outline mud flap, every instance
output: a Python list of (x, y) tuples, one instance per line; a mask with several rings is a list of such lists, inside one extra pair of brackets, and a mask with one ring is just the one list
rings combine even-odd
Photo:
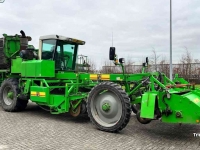
[(141, 118), (145, 118), (154, 119), (154, 116), (155, 102), (157, 94), (149, 92), (146, 93), (145, 92), (142, 96), (141, 109), (140, 116)]

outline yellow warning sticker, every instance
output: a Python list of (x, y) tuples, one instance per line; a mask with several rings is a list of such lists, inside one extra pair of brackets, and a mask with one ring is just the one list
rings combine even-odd
[(110, 80), (110, 74), (102, 74), (101, 76), (101, 80)]
[(41, 92), (31, 91), (31, 96), (35, 96), (44, 97), (46, 96), (46, 93), (45, 92)]
[(90, 79), (93, 80), (97, 80), (98, 79), (98, 75), (96, 74), (90, 74)]
[(31, 91), (31, 96), (37, 96), (37, 92), (33, 91)]

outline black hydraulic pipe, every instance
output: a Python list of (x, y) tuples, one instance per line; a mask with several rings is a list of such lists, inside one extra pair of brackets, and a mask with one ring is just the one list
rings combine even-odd
[(22, 34), (22, 38), (26, 38), (25, 32), (22, 30), (19, 32)]

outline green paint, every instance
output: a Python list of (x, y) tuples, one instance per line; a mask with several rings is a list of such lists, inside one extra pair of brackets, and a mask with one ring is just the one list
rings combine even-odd
[(104, 103), (102, 106), (102, 110), (106, 111), (106, 112), (110, 110), (110, 105), (108, 103)]
[[(172, 111), (172, 114), (167, 116), (167, 115), (164, 114), (162, 117), (162, 121), (164, 122), (171, 123), (197, 123), (197, 120), (200, 120), (200, 94), (194, 91), (189, 92), (181, 94), (172, 94), (170, 99), (165, 98), (165, 101), (169, 106)], [(161, 100), (160, 102), (160, 108), (163, 112), (166, 108), (166, 106)], [(177, 117), (177, 113), (180, 112), (181, 112), (181, 117)]]
[(7, 97), (11, 99), (13, 99), (14, 95), (14, 93), (12, 92), (8, 92)]
[(19, 73), (17, 74), (21, 73), (21, 70), (22, 58), (18, 57), (15, 59), (10, 60), (12, 61), (11, 66), (11, 73)]
[(27, 61), (23, 61), (21, 65), (21, 76), (24, 77), (54, 77), (55, 75), (55, 65), (54, 61), (48, 60), (31, 60)]
[(31, 80), (29, 79), (27, 79), (25, 83), (23, 84), (25, 84), (24, 87), (24, 92), (22, 93), (27, 94), (31, 91), (30, 90)]
[(20, 49), (20, 39), (19, 35), (12, 36), (6, 35), (8, 34), (3, 34), (4, 38), (4, 51), (5, 57), (10, 58), (11, 58), (11, 55), (13, 58), (13, 54), (17, 55)]
[[(20, 44), (20, 35), (10, 36), (4, 34), (4, 45), (3, 49), (6, 61), (10, 61), (11, 68), (3, 69), (0, 70), (0, 76), (1, 74), (0, 82), (8, 78), (19, 78), (19, 87), (22, 95), (28, 96), (31, 101), (43, 106), (50, 106), (50, 113), (57, 114), (69, 112), (71, 108), (74, 110), (84, 101), (88, 98), (88, 94), (92, 88), (100, 82), (105, 81), (104, 79), (100, 79), (97, 81), (90, 80), (90, 73), (82, 73), (75, 71), (76, 61), (80, 41), (72, 41), (53, 39), (49, 39), (41, 40), (42, 45), (37, 52), (37, 54), (41, 54), (41, 59), (25, 60), (19, 56)], [(124, 87), (124, 91), (128, 94), (131, 104), (141, 104), (141, 110), (140, 114), (142, 118), (154, 119), (156, 108), (161, 114), (161, 118), (163, 122), (172, 123), (197, 123), (200, 118), (200, 90), (189, 86), (176, 87), (176, 82), (187, 84), (189, 83), (176, 75), (174, 80), (172, 81), (163, 74), (160, 75), (158, 72), (146, 72), (148, 65), (143, 66), (142, 73), (132, 74), (126, 74), (123, 64), (117, 63), (117, 55), (115, 61), (115, 65), (121, 66), (122, 72), (121, 74), (110, 74), (108, 79), (105, 80), (108, 81), (114, 82)], [(99, 107), (104, 111), (107, 112), (111, 109), (109, 103), (105, 103)], [(6, 95), (11, 99), (15, 98), (13, 92), (10, 92)], [(49, 58), (44, 58), (44, 53), (49, 54)], [(159, 76), (162, 77), (162, 83), (159, 79)]]
[(141, 110), (140, 116), (143, 118), (155, 119), (154, 118), (155, 102), (156, 98), (156, 94), (154, 93), (146, 92), (146, 93), (142, 95)]
[(178, 74), (175, 74), (175, 78), (172, 80), (175, 82), (183, 84), (188, 84), (188, 82), (184, 79), (179, 77)]

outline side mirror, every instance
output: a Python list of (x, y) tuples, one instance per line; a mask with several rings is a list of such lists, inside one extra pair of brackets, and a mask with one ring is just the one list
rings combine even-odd
[(146, 62), (148, 66), (149, 59), (148, 61), (148, 57), (146, 57)]
[(109, 59), (112, 60), (114, 60), (115, 56), (115, 47), (110, 47), (109, 55)]

